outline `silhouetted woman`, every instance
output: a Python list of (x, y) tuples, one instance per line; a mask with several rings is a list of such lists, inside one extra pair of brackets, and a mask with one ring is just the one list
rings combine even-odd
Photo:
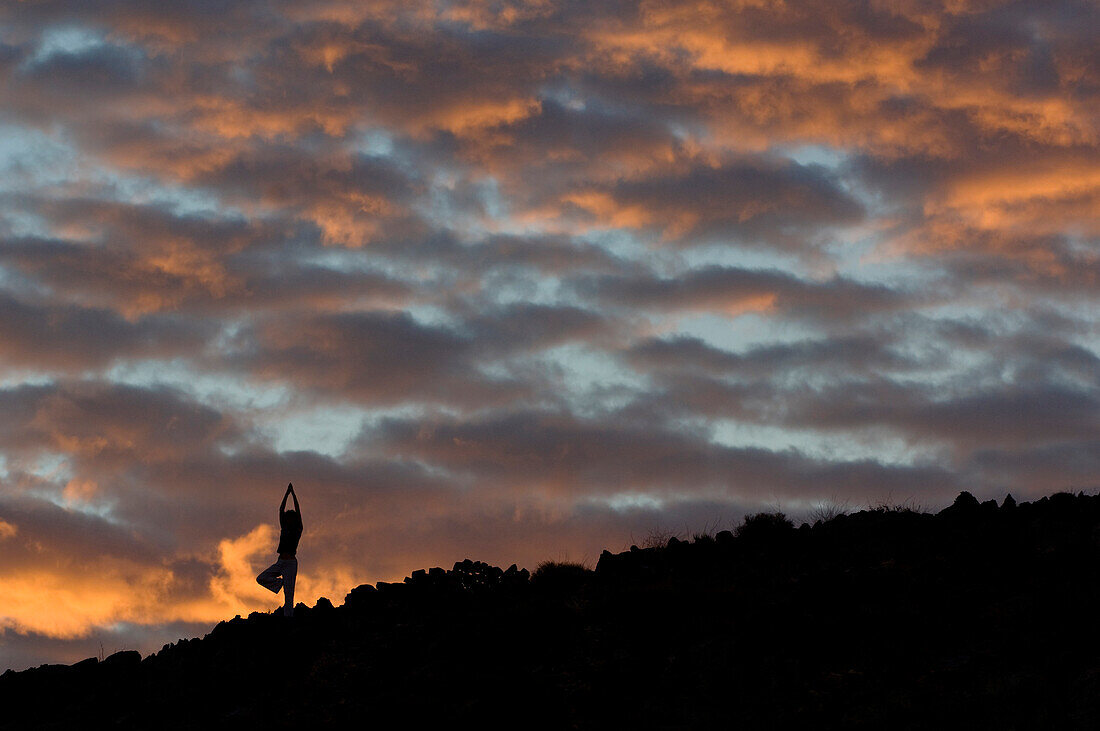
[[(294, 590), (297, 568), (296, 550), (303, 531), (303, 526), (299, 504), (292, 483), (290, 483), (280, 505), (280, 520), (281, 534), (278, 549), (278, 560), (255, 578), (260, 585), (277, 594), (281, 587), (284, 592), (284, 600), (283, 615), (293, 617), (293, 606)], [(288, 496), (293, 499), (294, 510), (286, 510)]]

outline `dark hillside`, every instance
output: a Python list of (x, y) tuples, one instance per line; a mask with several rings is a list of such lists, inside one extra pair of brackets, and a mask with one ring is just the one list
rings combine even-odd
[(137, 653), (0, 675), (1, 724), (6, 728), (73, 728), (84, 726), (163, 728), (240, 727), (352, 728), (470, 724), (474, 727), (610, 729), (665, 728), (998, 728), (1100, 728), (1100, 496), (1059, 494), (1031, 503), (980, 504), (966, 493), (938, 515), (899, 510), (869, 510), (796, 529), (773, 516), (753, 516), (738, 532), (601, 556), (595, 571), (550, 563), (534, 574), (464, 560), (450, 570), (417, 571), (403, 583), (356, 587), (337, 608), (324, 599), (290, 619), (259, 613), (221, 623), (203, 639), (183, 640), (141, 660)]

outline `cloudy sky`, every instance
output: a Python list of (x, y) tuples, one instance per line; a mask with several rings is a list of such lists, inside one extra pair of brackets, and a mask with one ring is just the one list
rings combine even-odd
[(1091, 0), (759, 0), (636, 2), (553, 0), (200, 2), (41, 0), (0, 6), (0, 669), (73, 660), (126, 647), (149, 651), (237, 614), (279, 605), (252, 577), (274, 559), (277, 505), (288, 480), (298, 487), (305, 521), (298, 599), (307, 602), (465, 557), (532, 568), (542, 559), (594, 560), (660, 529), (686, 533), (735, 525), (746, 512), (779, 508), (800, 518), (824, 503), (944, 506), (963, 488), (984, 499), (1100, 487), (1100, 9)]

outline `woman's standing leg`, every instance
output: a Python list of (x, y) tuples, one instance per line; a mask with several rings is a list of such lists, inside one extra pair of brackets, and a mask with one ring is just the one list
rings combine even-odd
[(298, 565), (297, 559), (293, 558), (285, 561), (281, 561), (282, 567), (284, 599), (284, 616), (293, 616), (294, 600), (294, 592), (296, 576)]

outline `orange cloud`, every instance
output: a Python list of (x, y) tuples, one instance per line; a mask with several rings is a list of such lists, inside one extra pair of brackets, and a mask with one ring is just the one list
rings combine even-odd
[[(595, 217), (597, 226), (614, 228), (618, 227), (639, 228), (652, 224), (656, 218), (654, 212), (642, 205), (622, 205), (617, 202), (611, 193), (599, 191), (580, 191), (564, 195), (563, 202), (575, 205)], [(689, 215), (688, 211), (683, 215)]]
[(82, 479), (73, 479), (68, 481), (63, 490), (62, 494), (67, 504), (71, 504), (81, 502), (90, 502), (94, 497), (98, 491), (98, 486), (96, 482), (92, 480)]
[(89, 566), (86, 575), (65, 576), (38, 571), (31, 573), (8, 575), (4, 577), (5, 601), (0, 613), (0, 627), (23, 633), (30, 632), (56, 638), (70, 638), (84, 636), (94, 627), (132, 619), (134, 614), (128, 598), (154, 588), (137, 576), (111, 576), (103, 566), (95, 570)]
[(306, 217), (320, 228), (326, 243), (354, 247), (364, 246), (379, 236), (385, 229), (385, 218), (399, 214), (401, 209), (383, 197), (366, 194), (350, 194), (343, 200), (320, 201), (311, 206)]
[(1100, 235), (1100, 169), (1091, 158), (1077, 161), (1054, 161), (1050, 163), (992, 170), (986, 173), (964, 174), (944, 187), (938, 199), (929, 201), (924, 210), (931, 215), (950, 215), (975, 228), (993, 231), (1021, 231), (1038, 235), (1074, 231), (1088, 235)]
[(210, 580), (210, 592), (214, 600), (224, 606), (232, 609), (233, 614), (247, 612), (247, 607), (254, 606), (271, 597), (270, 592), (257, 584), (254, 578), (259, 572), (253, 569), (262, 559), (259, 554), (271, 555), (272, 547), (277, 544), (271, 525), (261, 523), (248, 533), (235, 539), (224, 539), (218, 543), (219, 572)]
[[(276, 541), (271, 526), (264, 524), (239, 537), (222, 539), (217, 547), (214, 572), (203, 592), (191, 586), (181, 586), (172, 569), (121, 559), (68, 560), (63, 567), (10, 572), (2, 576), (6, 598), (0, 610), (0, 629), (66, 639), (85, 637), (99, 628), (126, 622), (142, 625), (158, 625), (172, 622), (213, 623), (237, 614), (268, 610), (283, 601), (255, 583), (255, 576), (273, 560)], [(295, 601), (312, 605), (321, 596), (341, 598), (357, 579), (351, 571), (340, 567), (320, 569), (309, 565), (296, 586)], [(0, 541), (16, 536), (14, 525), (0, 521)]]
[(351, 123), (354, 115), (350, 111), (334, 106), (322, 108), (304, 108), (282, 107), (270, 109), (262, 109), (225, 96), (200, 96), (193, 99), (196, 121), (195, 126), (199, 131), (211, 132), (230, 140), (255, 136), (271, 139), (280, 135), (295, 134), (313, 128), (321, 128), (327, 135), (341, 136)]
[(494, 128), (515, 123), (537, 114), (541, 108), (541, 102), (535, 97), (521, 97), (501, 100), (487, 99), (467, 102), (441, 109), (417, 124), (416, 128), (448, 131), (460, 137), (474, 137)]

